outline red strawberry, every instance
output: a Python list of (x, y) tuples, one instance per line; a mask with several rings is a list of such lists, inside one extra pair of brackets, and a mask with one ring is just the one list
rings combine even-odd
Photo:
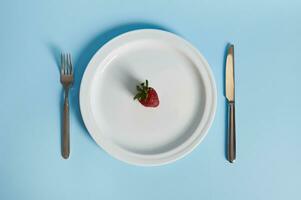
[(156, 91), (152, 87), (148, 87), (148, 80), (146, 80), (146, 82), (136, 86), (136, 88), (138, 92), (135, 96), (133, 100), (138, 99), (140, 103), (146, 107), (157, 107), (159, 104), (159, 99)]

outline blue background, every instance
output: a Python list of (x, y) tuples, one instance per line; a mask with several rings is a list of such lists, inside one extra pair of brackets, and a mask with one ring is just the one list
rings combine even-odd
[[(99, 199), (149, 200), (184, 199), (194, 200), (211, 199), (251, 200), (256, 199), (301, 199), (301, 104), (301, 37), (301, 1), (295, 0), (286, 1), (236, 0), (219, 1), (213, 0), (166, 1), (118, 0), (107, 1), (101, 0), (53, 0), (49, 1), (33, 0), (0, 0), (0, 145), (0, 199), (6, 200)], [(92, 55), (108, 40), (121, 33), (138, 28), (162, 28), (176, 33), (188, 40), (200, 50), (211, 66), (216, 80), (218, 91), (218, 105), (215, 120), (205, 140), (187, 157), (169, 165), (150, 168), (131, 166), (114, 159), (105, 153), (91, 138), (85, 128), (79, 112), (78, 101), (78, 90), (83, 71)], [(223, 95), (223, 68), (225, 48), (228, 42), (235, 43), (236, 66), (237, 162), (230, 165), (225, 158), (225, 99)], [(72, 53), (74, 59), (76, 82), (71, 94), (71, 156), (69, 160), (63, 160), (60, 154), (60, 110), (62, 91), (59, 79), (58, 56), (61, 51)]]

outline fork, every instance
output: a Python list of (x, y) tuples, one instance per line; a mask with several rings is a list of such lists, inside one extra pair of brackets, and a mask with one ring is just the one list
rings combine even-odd
[(62, 154), (63, 158), (67, 159), (69, 157), (70, 151), (70, 129), (69, 108), (69, 89), (72, 87), (74, 79), (72, 62), (71, 60), (71, 56), (69, 53), (65, 54), (61, 53), (61, 65), (60, 80), (64, 90), (64, 101), (63, 112), (62, 133), (62, 144), (61, 142), (62, 148), (61, 146)]

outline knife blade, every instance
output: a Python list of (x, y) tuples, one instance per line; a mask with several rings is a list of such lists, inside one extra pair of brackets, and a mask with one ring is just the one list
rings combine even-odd
[(226, 97), (229, 102), (234, 101), (234, 96), (235, 90), (234, 92), (235, 87), (234, 82), (234, 45), (230, 44), (232, 45), (229, 45), (226, 60), (226, 76), (225, 80), (226, 80), (225, 86), (226, 84)]
[(227, 154), (227, 158), (232, 164), (236, 158), (236, 140), (235, 119), (235, 88), (234, 67), (234, 45), (230, 44), (228, 48), (226, 60), (225, 81), (225, 94), (227, 99), (228, 107), (228, 144), (227, 150), (228, 150)]

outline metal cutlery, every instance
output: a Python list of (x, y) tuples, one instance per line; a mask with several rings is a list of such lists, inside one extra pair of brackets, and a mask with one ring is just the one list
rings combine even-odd
[(225, 94), (227, 99), (228, 107), (228, 134), (227, 159), (232, 163), (235, 161), (236, 157), (236, 140), (235, 119), (235, 88), (234, 67), (234, 45), (230, 44), (228, 47), (226, 60), (225, 81)]
[(64, 90), (64, 97), (63, 112), (62, 133), (62, 144), (61, 142), (62, 148), (61, 146), (62, 154), (63, 158), (67, 159), (69, 157), (70, 151), (70, 129), (69, 108), (69, 90), (72, 86), (74, 80), (73, 69), (71, 58), (71, 54), (61, 54), (61, 65), (60, 80)]

